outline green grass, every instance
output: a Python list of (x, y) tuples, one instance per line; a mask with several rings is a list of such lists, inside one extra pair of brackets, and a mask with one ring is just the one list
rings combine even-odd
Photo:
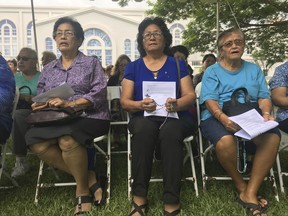
[[(39, 165), (39, 161), (35, 155), (29, 155), (29, 160), (32, 165), (32, 170), (26, 175), (17, 179), (20, 187), (16, 188), (0, 190), (0, 216), (23, 216), (67, 216), (73, 215), (74, 207), (74, 187), (58, 187), (40, 190), (40, 199), (38, 205), (34, 204), (35, 187), (37, 179)], [(181, 216), (233, 216), (246, 215), (244, 210), (236, 204), (235, 199), (237, 195), (235, 189), (230, 181), (214, 181), (208, 183), (208, 189), (207, 193), (202, 193), (202, 187), (200, 165), (196, 159), (198, 182), (200, 194), (197, 199), (191, 182), (183, 182), (181, 196), (181, 208), (182, 206)], [(112, 155), (111, 190), (111, 198), (110, 203), (103, 207), (99, 208), (94, 208), (90, 215), (109, 216), (120, 216), (129, 214), (131, 201), (127, 199), (127, 159), (126, 155)], [(267, 215), (283, 216), (288, 215), (288, 211), (287, 198), (282, 195), (278, 203), (274, 198), (272, 188), (268, 182), (264, 182), (259, 193), (270, 201), (270, 207)], [(151, 183), (149, 190), (149, 210), (147, 215), (156, 216), (162, 216), (163, 204), (161, 200), (162, 196), (162, 183)], [(209, 170), (218, 173), (223, 171), (217, 164), (209, 163)], [(6, 167), (10, 173), (14, 163), (14, 156), (7, 156), (8, 162)], [(45, 179), (55, 180), (50, 171), (46, 171)], [(4, 177), (1, 182), (1, 186), (10, 184), (9, 180)], [(105, 168), (101, 163), (96, 165), (101, 173)], [(71, 177), (61, 174), (61, 179), (66, 180)], [(288, 171), (288, 164), (286, 159), (283, 166)], [(287, 158), (287, 152), (280, 156)], [(288, 178), (285, 178), (285, 184), (288, 185)], [(104, 158), (98, 157), (98, 161), (102, 161)], [(190, 168), (185, 167), (185, 174)], [(157, 171), (160, 166), (155, 166)]]

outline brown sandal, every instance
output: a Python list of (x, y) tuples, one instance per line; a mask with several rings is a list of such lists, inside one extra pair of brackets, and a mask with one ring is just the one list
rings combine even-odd
[(90, 196), (80, 196), (76, 198), (76, 203), (78, 210), (78, 212), (74, 214), (74, 216), (79, 215), (83, 215), (89, 212), (90, 211), (82, 211), (82, 204), (85, 203), (92, 203), (92, 197)]

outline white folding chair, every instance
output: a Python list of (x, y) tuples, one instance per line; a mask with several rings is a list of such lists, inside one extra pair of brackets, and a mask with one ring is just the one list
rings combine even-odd
[[(40, 162), (37, 180), (36, 187), (35, 195), (34, 200), (35, 204), (38, 204), (40, 197), (40, 189), (43, 188), (57, 187), (70, 186), (76, 186), (76, 182), (73, 181), (69, 182), (61, 182), (61, 180), (58, 174), (53, 167), (50, 167), (50, 169), (53, 173), (55, 177), (58, 182), (43, 182), (43, 171), (45, 170), (44, 167), (45, 164), (43, 160), (40, 160)], [(107, 137), (106, 135), (105, 135), (94, 138), (94, 141), (93, 139), (94, 146), (99, 152), (105, 156), (106, 160), (108, 160), (108, 153), (107, 153), (98, 146), (98, 143), (108, 138)], [(109, 202), (110, 196), (109, 197), (110, 192), (110, 188), (108, 182), (107, 184), (107, 203)], [(109, 174), (108, 171), (108, 167), (107, 170), (107, 176), (110, 180), (110, 162), (107, 161), (107, 168), (109, 163)], [(109, 191), (108, 189), (109, 186)]]
[[(0, 147), (1, 156), (0, 165), (0, 181), (2, 178), (2, 174), (8, 178), (12, 182), (13, 186), (4, 186), (0, 187), (1, 189), (4, 188), (10, 188), (16, 186), (16, 187), (20, 186), (18, 184), (10, 175), (5, 169), (5, 165), (6, 157), (8, 153), (7, 152), (8, 147), (8, 143), (5, 143), (4, 145)], [(15, 90), (15, 95), (13, 103), (12, 118), (14, 118), (14, 114), (16, 109), (19, 98), (19, 91), (17, 87)]]
[(283, 177), (288, 176), (288, 172), (282, 171), (280, 157), (281, 152), (287, 150), (288, 146), (288, 143), (285, 144), (281, 146), (280, 147), (278, 151), (277, 158), (276, 156), (276, 161), (278, 176), (280, 188), (281, 193), (285, 194), (285, 189), (284, 184)]
[[(208, 181), (215, 180), (220, 180), (224, 181), (231, 180), (233, 179), (229, 176), (223, 175), (211, 175), (207, 173), (206, 168), (206, 160), (209, 155), (211, 160), (213, 160), (211, 156), (213, 154), (214, 146), (207, 141), (209, 146), (204, 149), (203, 140), (202, 134), (200, 128), (199, 131), (199, 143), (200, 155), (201, 169), (202, 177), (203, 191), (206, 192), (207, 190), (207, 185)], [(269, 176), (265, 178), (265, 180), (269, 180), (273, 188), (274, 195), (276, 200), (279, 201), (279, 197), (275, 180), (274, 172), (272, 167), (269, 172)], [(196, 92), (197, 94), (197, 104), (196, 102), (197, 110), (197, 114), (198, 122), (200, 125), (200, 114), (201, 110), (200, 109), (199, 99), (201, 84)], [(245, 177), (244, 175), (243, 179), (245, 180), (249, 180), (249, 176)]]

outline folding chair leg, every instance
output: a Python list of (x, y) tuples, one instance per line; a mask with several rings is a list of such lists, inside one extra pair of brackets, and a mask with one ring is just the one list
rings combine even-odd
[(39, 190), (41, 186), (41, 180), (43, 172), (44, 162), (45, 161), (40, 160), (39, 170), (38, 175), (36, 187), (34, 202), (36, 204), (38, 204), (39, 198)]
[(271, 167), (270, 172), (269, 180), (272, 184), (273, 190), (275, 199), (279, 202), (279, 196), (277, 186), (275, 179), (273, 167), (272, 169)]
[[(189, 137), (185, 139), (184, 138), (184, 143), (186, 147), (188, 155), (187, 153), (187, 155), (190, 159), (191, 170), (192, 174), (192, 180), (194, 184), (194, 188), (196, 195), (197, 198), (199, 194), (198, 190), (198, 186), (196, 174), (194, 160), (193, 156), (192, 143), (191, 143), (194, 137), (192, 136)], [(184, 161), (185, 163), (185, 158)]]

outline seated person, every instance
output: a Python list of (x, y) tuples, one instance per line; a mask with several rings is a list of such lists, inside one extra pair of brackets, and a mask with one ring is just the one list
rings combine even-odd
[(107, 82), (100, 63), (96, 58), (87, 56), (80, 52), (79, 48), (84, 40), (84, 32), (80, 23), (69, 17), (63, 17), (58, 19), (54, 25), (53, 32), (53, 37), (61, 54), (60, 58), (49, 64), (44, 67), (40, 77), (37, 89), (38, 94), (48, 91), (64, 83), (69, 83), (75, 94), (66, 100), (57, 97), (48, 99), (45, 103), (32, 103), (33, 110), (40, 110), (47, 107), (72, 107), (85, 110), (86, 116), (77, 118), (65, 123), (31, 127), (27, 132), (25, 138), (27, 144), (32, 151), (42, 160), (54, 167), (72, 175), (76, 182), (76, 189), (75, 194), (76, 200), (75, 215), (82, 215), (91, 210), (93, 201), (95, 205), (103, 204), (105, 195), (100, 187), (95, 177), (93, 157), (88, 161), (90, 155), (88, 150), (91, 145), (94, 138), (108, 133), (110, 122), (110, 117), (107, 99)]
[(216, 56), (215, 58), (214, 54), (211, 53), (209, 54), (204, 55), (204, 56), (202, 60), (202, 69), (201, 67), (202, 71), (201, 72), (195, 75), (194, 74), (193, 81), (193, 86), (195, 90), (198, 83), (199, 84), (202, 80), (203, 75), (206, 69), (211, 65), (215, 64), (216, 60)]
[(13, 147), (13, 152), (16, 157), (15, 161), (15, 165), (12, 171), (11, 176), (15, 178), (21, 176), (25, 175), (30, 169), (30, 165), (27, 159), (27, 146), (25, 140), (25, 134), (28, 128), (28, 124), (26, 122), (27, 117), (32, 111), (31, 107), (32, 103), (32, 99), (36, 94), (37, 85), (40, 74), (37, 68), (38, 60), (36, 51), (27, 47), (23, 47), (20, 51), (17, 57), (18, 63), (19, 72), (15, 74), (16, 87), (18, 88), (20, 93), (17, 108), (14, 115), (14, 120), (12, 133)]
[(192, 79), (193, 77), (193, 70), (190, 65), (189, 65), (187, 60), (189, 55), (189, 51), (188, 50), (185, 46), (181, 45), (178, 45), (176, 46), (171, 47), (171, 55), (179, 60), (184, 60), (188, 69), (189, 75), (190, 75)]
[(18, 71), (17, 63), (16, 59), (9, 59), (11, 60), (7, 60), (7, 62), (13, 74), (15, 75)]
[[(121, 55), (120, 55), (116, 61), (115, 65), (112, 69), (112, 75), (109, 79), (107, 85), (108, 86), (121, 86), (121, 83), (124, 75), (124, 71), (127, 64), (131, 62), (130, 58), (127, 55), (123, 54)], [(126, 119), (126, 112), (123, 111), (121, 107), (120, 100), (119, 98), (116, 98), (111, 101), (111, 120), (114, 121), (125, 121)], [(111, 128), (112, 130), (113, 137), (112, 150), (121, 146), (121, 136), (122, 134), (126, 136), (127, 134), (127, 127), (122, 125), (115, 125)]]
[[(122, 83), (122, 89), (121, 102), (123, 109), (127, 110), (132, 116), (129, 122), (128, 127), (132, 135), (131, 145), (132, 149), (132, 176), (133, 180), (132, 187), (133, 201), (130, 216), (143, 215), (147, 207), (147, 199), (149, 182), (151, 175), (153, 160), (153, 155), (155, 148), (159, 146), (161, 156), (163, 171), (163, 183), (164, 189), (163, 193), (164, 211), (164, 215), (178, 215), (180, 212), (180, 195), (183, 161), (183, 142), (184, 138), (192, 134), (196, 128), (196, 124), (188, 110), (195, 102), (196, 97), (192, 85), (191, 79), (184, 61), (179, 61), (180, 71), (177, 70), (177, 63), (175, 58), (169, 56), (169, 47), (172, 41), (172, 36), (164, 21), (158, 17), (153, 18), (146, 18), (139, 24), (137, 37), (138, 47), (141, 58), (127, 65)], [(176, 96), (168, 97), (162, 94), (162, 101), (146, 94), (142, 95), (143, 87), (147, 81), (151, 82), (155, 82), (155, 86), (165, 83), (174, 83), (176, 87), (174, 92)], [(163, 111), (163, 115), (157, 115), (157, 111), (159, 112)], [(145, 117), (145, 113), (153, 115)], [(172, 118), (177, 114), (180, 118)], [(157, 44), (152, 46), (149, 44)]]
[(248, 91), (251, 102), (258, 102), (263, 117), (265, 121), (275, 119), (271, 116), (272, 106), (269, 92), (264, 75), (260, 68), (255, 64), (245, 61), (241, 58), (243, 54), (245, 45), (245, 38), (243, 32), (239, 29), (233, 28), (222, 32), (218, 37), (217, 44), (220, 59), (218, 63), (210, 66), (206, 71), (203, 76), (200, 97), (200, 104), (204, 104), (205, 108), (201, 113), (201, 121), (200, 126), (202, 133), (215, 147), (217, 157), (220, 163), (232, 179), (239, 194), (237, 201), (244, 208), (248, 209), (250, 215), (255, 215), (264, 216), (269, 202), (264, 198), (258, 199), (258, 191), (261, 185), (275, 161), (280, 141), (280, 131), (276, 128), (268, 131), (252, 139), (253, 143), (257, 144), (257, 148), (253, 163), (250, 180), (246, 183), (237, 169), (236, 163), (237, 159), (236, 152), (236, 142), (237, 138), (233, 134), (241, 129), (237, 124), (230, 120), (222, 110), (224, 102), (230, 100), (232, 92), (239, 87), (245, 87)]
[(283, 132), (288, 133), (288, 109), (287, 111), (288, 104), (287, 97), (288, 77), (288, 61), (283, 64), (277, 67), (273, 76), (270, 80), (269, 83), (271, 94), (273, 104), (277, 106), (278, 108), (276, 114), (276, 121), (280, 122), (278, 127), (283, 131)]
[(46, 64), (47, 64), (51, 62), (56, 59), (56, 56), (53, 52), (49, 51), (46, 51), (42, 52), (42, 57), (41, 59), (43, 68)]
[[(5, 144), (7, 139), (9, 138), (12, 127), (12, 121), (13, 123), (12, 117), (13, 103), (15, 95), (15, 83), (14, 76), (9, 67), (6, 61), (2, 56), (0, 52), (0, 145), (1, 145)], [(0, 156), (1, 158), (1, 153)]]

